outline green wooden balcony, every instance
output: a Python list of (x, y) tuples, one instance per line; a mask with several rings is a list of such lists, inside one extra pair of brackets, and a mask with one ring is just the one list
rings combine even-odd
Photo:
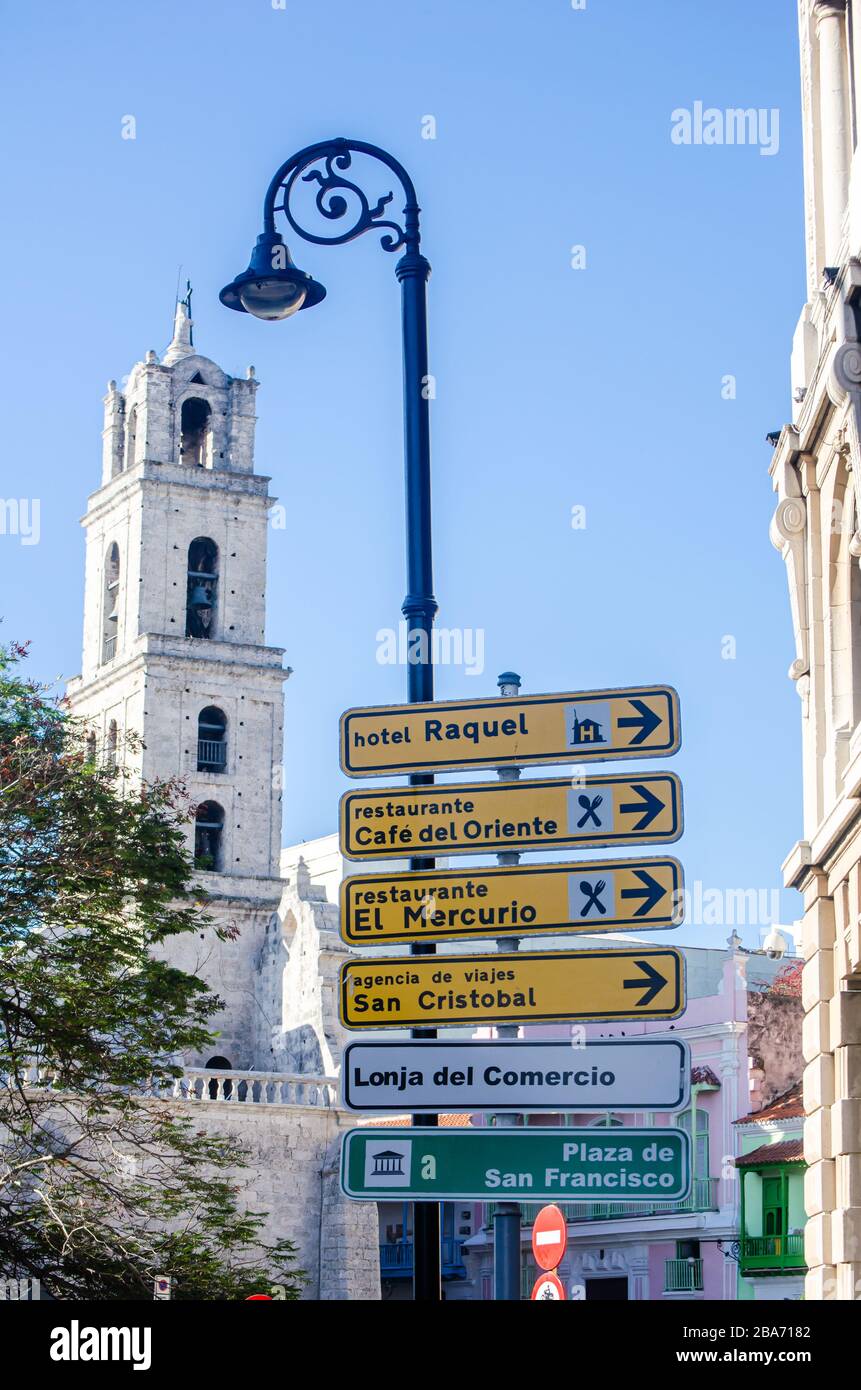
[(788, 1235), (750, 1236), (744, 1235), (741, 1240), (740, 1259), (741, 1272), (780, 1273), (788, 1271), (802, 1271), (806, 1269), (804, 1254), (804, 1237), (800, 1234)]

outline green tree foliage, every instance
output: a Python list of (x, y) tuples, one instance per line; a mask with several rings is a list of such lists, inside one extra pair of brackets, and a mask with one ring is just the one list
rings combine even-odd
[(287, 1298), (297, 1298), (303, 1280), (288, 1240), (267, 1246), (260, 1235), (265, 1214), (242, 1212), (236, 1199), (247, 1157), (234, 1140), (197, 1130), (185, 1107), (168, 1100), (182, 1051), (202, 1051), (212, 1039), (208, 1024), (219, 1003), (201, 980), (167, 964), (158, 951), (172, 938), (210, 924), (185, 844), (183, 791), (175, 781), (143, 786), (122, 767), (94, 760), (78, 726), (45, 690), (19, 674), (24, 647), (0, 648), (0, 1275), (37, 1278), (58, 1298), (150, 1298), (155, 1274), (172, 1275), (174, 1298), (233, 1299), (280, 1284)]

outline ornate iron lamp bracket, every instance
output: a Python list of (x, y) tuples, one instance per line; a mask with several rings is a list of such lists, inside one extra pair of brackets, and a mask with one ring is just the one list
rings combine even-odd
[[(278, 169), (268, 188), (264, 204), (264, 224), (266, 232), (275, 233), (275, 215), (282, 212), (293, 231), (307, 241), (322, 245), (337, 245), (349, 242), (369, 231), (381, 231), (381, 248), (390, 253), (404, 248), (407, 254), (418, 255), (420, 242), (419, 209), (413, 184), (404, 167), (392, 156), (377, 146), (360, 141), (338, 138), (309, 146), (294, 155)], [(395, 196), (391, 190), (379, 197), (374, 205), (360, 185), (345, 176), (352, 165), (353, 154), (367, 155), (389, 169), (400, 183), (405, 198), (402, 224), (384, 215)], [(317, 183), (315, 205), (322, 218), (334, 223), (350, 218), (347, 229), (334, 229), (330, 236), (305, 228), (297, 219), (291, 200), (299, 180), (304, 183)]]

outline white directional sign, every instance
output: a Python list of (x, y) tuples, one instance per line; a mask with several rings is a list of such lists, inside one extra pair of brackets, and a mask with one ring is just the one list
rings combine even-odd
[(554, 1112), (676, 1110), (689, 1104), (690, 1050), (680, 1038), (645, 1038), (580, 1043), (522, 1040), (355, 1042), (345, 1048), (341, 1076), (342, 1101), (346, 1109), (358, 1112), (436, 1112), (473, 1109), (500, 1112), (550, 1111)]

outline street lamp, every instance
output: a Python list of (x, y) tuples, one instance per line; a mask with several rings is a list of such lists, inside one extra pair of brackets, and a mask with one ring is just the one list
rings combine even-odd
[(278, 233), (266, 232), (258, 237), (248, 269), (221, 291), (220, 298), (222, 303), (231, 308), (250, 313), (263, 320), (280, 320), (321, 301), (326, 296), (325, 288), (306, 273), (296, 267), (286, 245)]
[[(433, 593), (432, 567), (427, 319), (426, 288), (431, 266), (420, 251), (420, 212), (413, 183), (403, 166), (391, 155), (373, 144), (339, 138), (308, 146), (283, 163), (271, 181), (264, 200), (264, 228), (255, 245), (249, 267), (221, 291), (220, 300), (227, 307), (269, 321), (287, 318), (322, 301), (326, 288), (295, 265), (275, 225), (280, 212), (297, 235), (317, 245), (342, 245), (369, 231), (380, 231), (382, 249), (389, 253), (404, 251), (394, 268), (401, 287), (402, 316), (407, 593), (402, 605), (408, 635), (407, 696), (409, 703), (433, 700), (432, 629), (437, 606)], [(414, 1203), (414, 1299), (428, 1301), (441, 1299), (439, 1204)], [(359, 184), (346, 177), (356, 153), (382, 164), (398, 180), (404, 199), (402, 222), (385, 215), (395, 196), (391, 190), (372, 203)], [(314, 201), (322, 222), (334, 224), (331, 234), (311, 231), (297, 220), (292, 198), (298, 182), (317, 186)], [(435, 945), (423, 942), (410, 945), (412, 955), (435, 954)], [(436, 1115), (413, 1115), (413, 1126), (436, 1126)], [(412, 858), (410, 869), (433, 869), (434, 858)], [(434, 782), (430, 774), (411, 774), (410, 785), (424, 786)], [(434, 1029), (416, 1029), (412, 1037), (435, 1038)]]

